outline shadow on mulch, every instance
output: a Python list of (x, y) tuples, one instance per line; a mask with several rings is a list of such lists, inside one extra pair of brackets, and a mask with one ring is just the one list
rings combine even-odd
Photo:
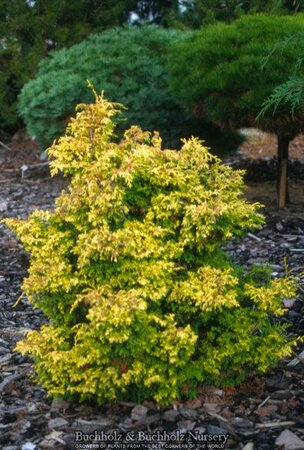
[(277, 202), (276, 184), (274, 181), (270, 181), (253, 183), (254, 182), (247, 183), (246, 189), (244, 195), (249, 201), (261, 203), (264, 207), (266, 214), (274, 215), (283, 218), (290, 218), (295, 217), (304, 219), (304, 180), (290, 180), (289, 185), (290, 203), (283, 209), (278, 209)]

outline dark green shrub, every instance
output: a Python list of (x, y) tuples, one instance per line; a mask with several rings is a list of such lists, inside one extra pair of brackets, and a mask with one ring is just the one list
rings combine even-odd
[(25, 221), (5, 220), (16, 232), (31, 255), (29, 275), (24, 282), (25, 291), (36, 306), (42, 309), (51, 322), (39, 331), (31, 331), (18, 346), (19, 350), (34, 356), (38, 379), (52, 396), (69, 396), (101, 403), (108, 399), (123, 398), (153, 398), (162, 404), (184, 395), (195, 395), (197, 384), (203, 382), (222, 384), (226, 382), (239, 382), (252, 370), (264, 371), (279, 358), (289, 354), (291, 345), (286, 339), (283, 327), (268, 316), (283, 314), (282, 296), (294, 295), (294, 285), (289, 281), (248, 274), (239, 269), (220, 251), (224, 240), (234, 235), (241, 235), (246, 227), (257, 228), (264, 220), (256, 211), (258, 204), (250, 204), (242, 199), (242, 173), (224, 165), (195, 138), (185, 141), (181, 151), (161, 150), (161, 139), (157, 133), (151, 134), (136, 127), (129, 128), (120, 144), (113, 141), (114, 126), (112, 120), (117, 112), (116, 106), (97, 96), (95, 104), (81, 106), (76, 118), (70, 122), (66, 135), (49, 149), (53, 175), (60, 171), (72, 178), (69, 189), (59, 197), (54, 211), (36, 211)]
[(79, 102), (92, 102), (92, 94), (86, 87), (86, 79), (91, 80), (98, 90), (104, 90), (109, 99), (124, 103), (128, 109), (123, 116), (125, 120), (120, 123), (120, 131), (135, 123), (149, 130), (159, 129), (167, 145), (178, 144), (179, 137), (194, 133), (198, 134), (202, 121), (183, 113), (168, 89), (167, 65), (169, 46), (174, 42), (179, 41), (189, 34), (181, 31), (163, 29), (156, 26), (144, 26), (141, 27), (117, 28), (89, 38), (78, 45), (52, 53), (52, 57), (41, 62), (37, 77), (25, 85), (20, 96), (19, 109), (30, 133), (35, 136), (42, 147), (47, 146), (64, 131), (67, 119), (72, 113)]
[(285, 206), (287, 195), (287, 174), (288, 144), (303, 127), (303, 117), (292, 117), (284, 106), (277, 109), (275, 116), (269, 110), (258, 120), (256, 119), (264, 101), (272, 92), (275, 87), (288, 79), (293, 72), (295, 62), (303, 55), (304, 41), (296, 46), (285, 46), (279, 53), (268, 57), (275, 45), (288, 36), (304, 29), (304, 14), (298, 14), (294, 16), (278, 16), (262, 15), (244, 16), (229, 25), (218, 24), (207, 27), (194, 34), (185, 42), (177, 44), (171, 63), (172, 88), (181, 105), (187, 106), (190, 111), (194, 109), (208, 120), (234, 128), (254, 126), (276, 133), (278, 137), (279, 180), (278, 181), (280, 206)]

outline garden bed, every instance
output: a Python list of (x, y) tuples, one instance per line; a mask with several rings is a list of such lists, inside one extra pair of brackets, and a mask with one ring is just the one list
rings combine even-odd
[[(3, 450), (56, 449), (75, 449), (75, 431), (86, 433), (102, 432), (106, 435), (116, 432), (118, 436), (142, 431), (146, 433), (166, 433), (172, 437), (186, 433), (218, 435), (230, 435), (226, 449), (267, 450), (278, 448), (304, 448), (304, 400), (303, 361), (295, 359), (293, 365), (286, 359), (263, 377), (254, 374), (244, 383), (236, 388), (219, 389), (211, 386), (202, 386), (196, 399), (182, 403), (175, 403), (165, 408), (152, 402), (130, 403), (121, 402), (109, 404), (102, 408), (89, 405), (80, 405), (48, 398), (43, 389), (32, 382), (28, 377), (32, 372), (31, 360), (14, 352), (14, 346), (27, 330), (39, 327), (45, 320), (39, 310), (33, 310), (32, 306), (20, 291), (20, 284), (27, 271), (28, 256), (5, 225), (0, 225), (0, 368), (0, 445)], [(233, 260), (243, 265), (269, 264), (274, 277), (284, 276), (286, 268), (301, 277), (304, 269), (304, 220), (302, 200), (303, 184), (291, 182), (291, 195), (294, 202), (287, 211), (279, 212), (274, 207), (275, 190), (267, 184), (250, 185), (246, 192), (248, 198), (265, 202), (267, 222), (266, 226), (258, 232), (246, 234), (242, 239), (228, 242), (226, 248)], [(21, 178), (16, 156), (13, 167), (7, 158), (3, 160), (3, 168), (12, 172), (3, 171), (0, 180), (0, 217), (15, 217), (24, 218), (35, 209), (50, 209), (65, 183), (61, 178)], [(299, 296), (286, 302), (287, 311), (283, 320), (291, 325), (289, 333), (302, 336), (304, 327), (303, 290), (301, 286)], [(22, 164), (38, 163), (32, 156), (29, 161), (23, 160)], [(107, 444), (104, 448), (114, 448)]]

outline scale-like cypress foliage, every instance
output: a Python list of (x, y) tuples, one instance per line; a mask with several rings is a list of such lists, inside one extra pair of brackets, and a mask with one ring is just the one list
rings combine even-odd
[(289, 354), (291, 346), (286, 340), (283, 327), (268, 316), (283, 314), (282, 298), (294, 294), (294, 285), (288, 280), (270, 280), (266, 274), (246, 273), (234, 265), (220, 249), (225, 239), (242, 234), (246, 228), (260, 227), (264, 220), (256, 211), (259, 205), (249, 203), (242, 198), (242, 173), (224, 165), (195, 138), (185, 141), (180, 152), (160, 149), (161, 141), (158, 133), (151, 134), (131, 126), (120, 143), (113, 141), (114, 126), (112, 119), (116, 114), (118, 106), (108, 102), (101, 96), (96, 96), (96, 103), (79, 107), (76, 117), (69, 124), (66, 135), (49, 149), (53, 175), (60, 171), (71, 178), (70, 187), (57, 199), (55, 211), (36, 211), (25, 221), (10, 219), (5, 222), (15, 230), (31, 256), (29, 274), (22, 286), (34, 305), (42, 309), (51, 322), (39, 331), (31, 331), (18, 346), (19, 351), (33, 356), (39, 381), (51, 395), (93, 400), (101, 404), (108, 399), (125, 398), (136, 400), (150, 397), (163, 404), (182, 396), (194, 396), (199, 382), (222, 383), (241, 381), (252, 370), (264, 371), (279, 358)]

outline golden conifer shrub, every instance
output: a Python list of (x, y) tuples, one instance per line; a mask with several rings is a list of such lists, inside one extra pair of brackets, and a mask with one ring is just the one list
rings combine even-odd
[(294, 295), (294, 285), (286, 279), (270, 280), (266, 274), (257, 276), (234, 265), (220, 249), (226, 239), (262, 225), (264, 220), (257, 211), (258, 205), (249, 203), (242, 198), (243, 173), (225, 166), (196, 139), (185, 140), (181, 151), (162, 150), (160, 137), (135, 127), (130, 128), (119, 143), (115, 140), (113, 119), (121, 107), (96, 94), (96, 103), (88, 105), (79, 105), (77, 115), (69, 123), (66, 134), (49, 149), (52, 173), (61, 172), (70, 178), (69, 188), (58, 197), (54, 211), (36, 211), (25, 221), (6, 219), (31, 255), (29, 273), (23, 284), (26, 293), (35, 306), (41, 308), (50, 322), (38, 331), (30, 331), (17, 347), (18, 351), (33, 356), (38, 380), (52, 396), (70, 397), (81, 401), (92, 400), (100, 404), (111, 399), (152, 399), (163, 404), (184, 396), (194, 396), (199, 383), (239, 383), (250, 371), (264, 371), (279, 358), (289, 354), (292, 343), (287, 341), (282, 325), (271, 317), (283, 315), (282, 297)]

